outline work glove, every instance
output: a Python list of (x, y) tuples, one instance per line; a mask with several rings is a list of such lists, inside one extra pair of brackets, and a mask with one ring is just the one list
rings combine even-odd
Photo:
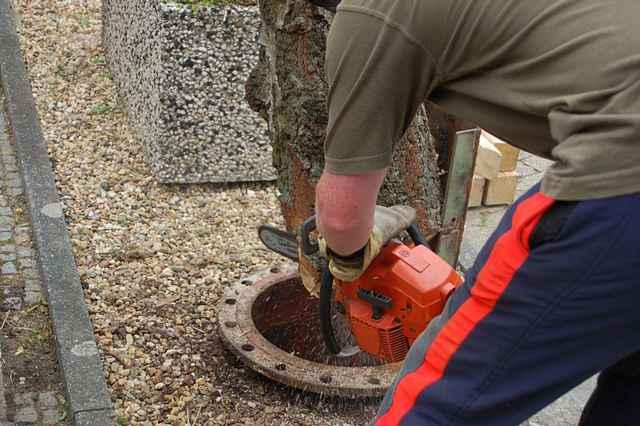
[[(410, 226), (416, 219), (415, 209), (409, 206), (394, 206), (389, 208), (380, 206), (376, 206), (374, 214), (374, 224), (367, 243), (361, 251), (361, 255), (344, 257), (333, 254), (322, 236), (318, 237), (319, 255), (327, 259), (331, 273), (338, 280), (350, 282), (355, 280), (361, 276), (388, 242)], [(306, 273), (302, 278), (303, 283), (311, 294), (317, 294), (319, 287), (318, 280)], [(312, 259), (312, 263), (316, 264), (318, 262)]]

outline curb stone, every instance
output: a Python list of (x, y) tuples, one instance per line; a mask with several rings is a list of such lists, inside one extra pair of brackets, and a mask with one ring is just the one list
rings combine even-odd
[(8, 1), (0, 0), (0, 84), (5, 96), (10, 135), (14, 140), (25, 189), (24, 193), (33, 227), (33, 239), (37, 249), (36, 256), (46, 290), (49, 309), (55, 335), (57, 353), (68, 404), (69, 415), (74, 425), (116, 425), (115, 416), (103, 374), (102, 364), (85, 303), (81, 286), (60, 201), (56, 191), (55, 181), (21, 53), (13, 19), (13, 11)]

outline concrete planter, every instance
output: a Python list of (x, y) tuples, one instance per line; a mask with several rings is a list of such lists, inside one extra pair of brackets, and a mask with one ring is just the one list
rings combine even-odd
[(147, 160), (159, 181), (165, 183), (226, 182), (272, 180), (275, 176), (272, 166), (271, 149), (266, 123), (244, 101), (244, 84), (258, 58), (260, 17), (258, 7), (232, 5), (203, 7), (193, 10), (185, 6), (157, 0), (103, 0), (103, 40), (109, 65), (119, 90), (119, 94), (128, 111), (131, 125), (144, 148)]

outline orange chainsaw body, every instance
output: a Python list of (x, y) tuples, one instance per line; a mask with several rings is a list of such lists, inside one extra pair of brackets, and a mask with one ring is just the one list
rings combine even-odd
[(336, 301), (341, 305), (358, 345), (362, 350), (388, 362), (398, 362), (404, 360), (411, 345), (432, 320), (442, 312), (445, 302), (451, 294), (464, 280), (449, 264), (428, 248), (422, 245), (411, 247), (399, 242), (388, 243), (362, 276), (353, 282), (344, 282), (336, 280)]

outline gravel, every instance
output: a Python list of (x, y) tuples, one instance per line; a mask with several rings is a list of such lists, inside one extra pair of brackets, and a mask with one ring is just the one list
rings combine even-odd
[(250, 370), (225, 351), (219, 339), (216, 324), (216, 304), (228, 283), (282, 260), (259, 245), (255, 229), (261, 223), (281, 224), (276, 191), (270, 184), (164, 186), (157, 183), (143, 158), (143, 148), (137, 143), (127, 125), (127, 116), (117, 108), (115, 87), (107, 69), (101, 43), (101, 6), (98, 0), (37, 1), (17, 0), (23, 48), (72, 240), (74, 252), (98, 344), (104, 359), (104, 371), (120, 424), (142, 425), (181, 424), (236, 425), (363, 425), (374, 410), (375, 402), (353, 403), (301, 393), (276, 385)]

